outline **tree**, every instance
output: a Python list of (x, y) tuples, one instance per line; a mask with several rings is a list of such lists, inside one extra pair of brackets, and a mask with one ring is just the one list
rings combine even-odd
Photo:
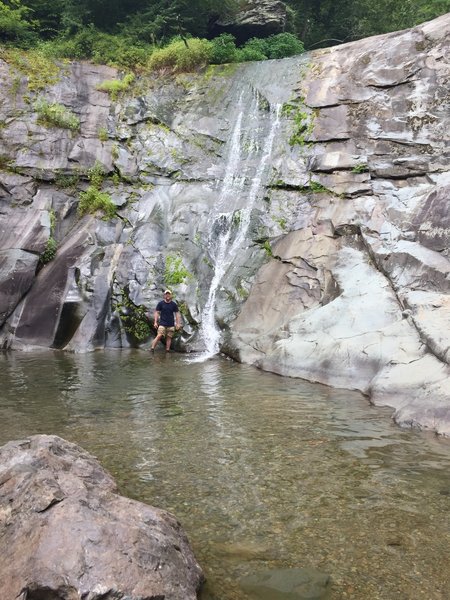
[(143, 7), (141, 3), (139, 11), (133, 14), (129, 14), (122, 27), (123, 32), (135, 39), (141, 36), (147, 41), (167, 42), (174, 36), (179, 35), (184, 36), (189, 35), (202, 37), (207, 35), (209, 25), (211, 21), (237, 9), (238, 0), (159, 0), (155, 1), (147, 0)]
[(295, 20), (296, 32), (308, 48), (353, 40), (372, 35), (405, 29), (450, 11), (450, 0), (379, 0), (375, 2), (371, 0), (287, 0), (288, 4), (294, 9), (296, 16)]
[(35, 37), (33, 33), (34, 23), (29, 20), (30, 10), (26, 7), (21, 5), (20, 0), (12, 0), (8, 3), (0, 1), (0, 41), (5, 42), (13, 42), (18, 45), (26, 45), (32, 41)]

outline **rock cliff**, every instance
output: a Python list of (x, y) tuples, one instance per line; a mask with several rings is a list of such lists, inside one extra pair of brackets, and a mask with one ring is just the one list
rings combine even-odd
[(266, 37), (270, 35), (280, 33), (286, 30), (288, 23), (288, 10), (286, 4), (278, 0), (247, 0), (240, 8), (236, 14), (217, 21), (211, 26), (211, 34), (214, 36), (224, 33), (231, 33), (239, 43), (243, 43), (249, 39), (256, 37)]
[[(51, 347), (80, 352), (99, 348), (149, 344), (143, 310), (154, 306), (165, 286), (173, 287), (184, 316), (183, 335), (176, 341), (181, 350), (201, 349), (216, 336), (216, 347), (237, 359), (285, 375), (363, 391), (375, 403), (394, 406), (396, 421), (450, 434), (449, 157), (449, 50), (450, 14), (411, 30), (371, 38), (285, 60), (217, 67), (198, 74), (138, 80), (116, 99), (99, 90), (100, 83), (121, 77), (114, 69), (81, 63), (62, 66), (57, 80), (38, 91), (13, 63), (0, 62), (0, 337), (3, 348), (20, 349)], [(79, 215), (80, 194), (94, 185), (115, 204), (116, 217), (105, 220), (102, 213)], [(38, 113), (41, 100), (62, 106), (79, 120), (79, 129), (51, 125)]]

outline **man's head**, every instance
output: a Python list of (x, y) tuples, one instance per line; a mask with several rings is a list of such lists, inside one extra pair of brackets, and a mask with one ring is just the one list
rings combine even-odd
[(166, 301), (170, 301), (172, 297), (172, 292), (170, 290), (166, 289), (164, 292), (164, 298)]

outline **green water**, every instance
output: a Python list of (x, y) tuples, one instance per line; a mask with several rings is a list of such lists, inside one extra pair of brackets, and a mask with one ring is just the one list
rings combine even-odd
[(429, 434), (400, 429), (390, 421), (390, 410), (371, 407), (361, 394), (283, 378), (219, 358), (202, 363), (189, 363), (185, 355), (115, 351), (80, 356), (53, 352), (0, 354), (0, 443), (38, 433), (56, 434), (79, 444), (97, 456), (118, 481), (121, 493), (174, 512), (183, 524), (208, 580), (204, 598), (219, 600), (246, 600), (238, 579), (271, 568), (313, 568), (331, 576), (331, 600), (448, 600), (450, 596), (449, 570), (450, 542), (450, 442)]

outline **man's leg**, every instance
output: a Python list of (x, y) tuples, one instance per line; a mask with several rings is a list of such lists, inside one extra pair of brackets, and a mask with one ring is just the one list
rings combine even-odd
[(151, 351), (154, 351), (159, 341), (160, 341), (164, 334), (165, 330), (165, 328), (161, 326), (159, 326), (157, 331), (157, 335), (151, 345)]
[(166, 335), (166, 352), (168, 352), (170, 351), (171, 343), (174, 331), (174, 328), (167, 328)]
[(151, 345), (151, 351), (155, 351), (154, 350), (159, 341), (162, 337), (163, 336), (158, 334), (154, 339)]

